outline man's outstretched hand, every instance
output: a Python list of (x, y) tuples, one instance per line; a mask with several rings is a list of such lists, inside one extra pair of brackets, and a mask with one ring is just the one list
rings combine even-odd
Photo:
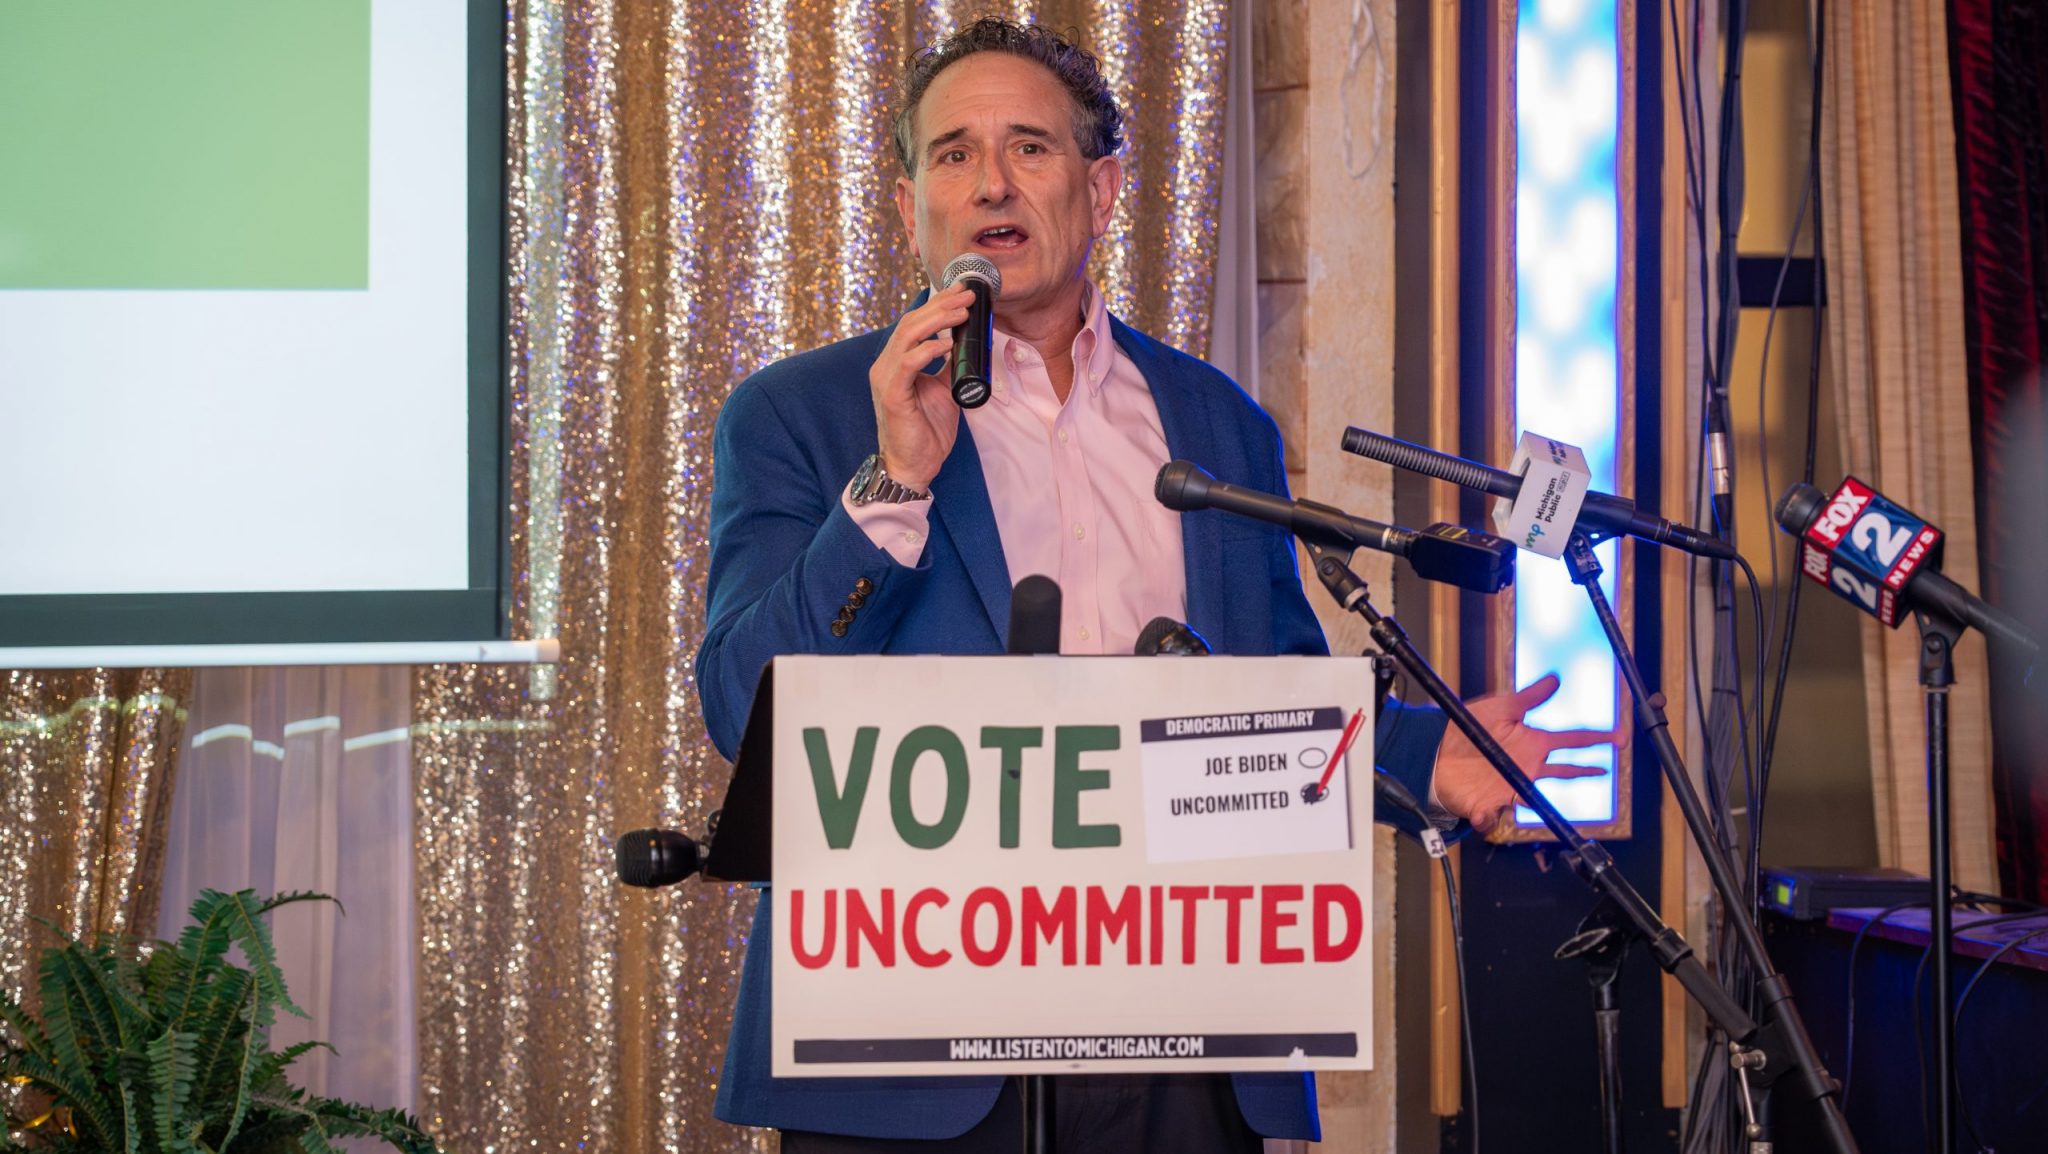
[[(1597, 767), (1547, 763), (1552, 752), (1626, 740), (1627, 732), (1584, 729), (1550, 731), (1523, 724), (1525, 715), (1552, 697), (1561, 685), (1558, 675), (1550, 674), (1513, 693), (1496, 693), (1476, 698), (1467, 703), (1473, 714), (1531, 778), (1574, 778), (1600, 774), (1605, 771)], [(1479, 834), (1488, 834), (1507, 818), (1517, 799), (1512, 789), (1463, 733), (1453, 725), (1446, 733), (1437, 755), (1432, 786), (1435, 802), (1454, 814), (1467, 820)]]

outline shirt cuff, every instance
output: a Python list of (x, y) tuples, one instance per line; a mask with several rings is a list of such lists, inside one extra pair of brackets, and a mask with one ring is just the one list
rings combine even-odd
[(1432, 778), (1425, 805), (1425, 814), (1433, 825), (1440, 831), (1448, 831), (1454, 828), (1461, 819), (1441, 804), (1432, 772)]
[(915, 568), (920, 561), (928, 532), (932, 498), (928, 496), (922, 499), (898, 503), (878, 502), (857, 506), (851, 500), (851, 481), (842, 492), (841, 502), (847, 514), (873, 545), (889, 554), (898, 565)]

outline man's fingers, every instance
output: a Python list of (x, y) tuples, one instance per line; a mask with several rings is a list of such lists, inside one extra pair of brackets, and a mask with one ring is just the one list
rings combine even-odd
[(1549, 750), (1583, 748), (1618, 742), (1615, 731), (1600, 729), (1547, 730), (1530, 727), (1529, 732), (1538, 735), (1543, 745)]
[(1531, 777), (1536, 778), (1558, 778), (1567, 779), (1595, 776), (1609, 772), (1605, 767), (1580, 765), (1571, 763), (1551, 763), (1547, 762), (1537, 767)]
[(1555, 673), (1550, 673), (1518, 691), (1513, 695), (1512, 700), (1519, 711), (1525, 713), (1538, 707), (1555, 695), (1561, 684), (1561, 678)]

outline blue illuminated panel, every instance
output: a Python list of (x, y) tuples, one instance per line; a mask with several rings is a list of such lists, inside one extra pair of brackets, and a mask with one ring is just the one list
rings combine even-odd
[[(1515, 396), (1517, 427), (1584, 448), (1595, 489), (1614, 490), (1619, 404), (1615, 305), (1618, 262), (1616, 147), (1619, 99), (1618, 33), (1614, 0), (1523, 0), (1519, 12), (1516, 73), (1517, 161), (1515, 256), (1517, 295)], [(1583, 590), (1574, 585), (1562, 561), (1523, 552), (1516, 577), (1515, 685), (1522, 685), (1554, 670), (1564, 682), (1558, 694), (1528, 720), (1547, 729), (1615, 727), (1618, 671)], [(1616, 814), (1615, 747), (1608, 745), (1557, 754), (1554, 760), (1602, 767), (1603, 776), (1540, 783), (1544, 793), (1574, 822), (1611, 822)], [(1612, 541), (1597, 548), (1609, 597), (1615, 594), (1616, 549)], [(1538, 825), (1532, 811), (1517, 806), (1517, 825)]]

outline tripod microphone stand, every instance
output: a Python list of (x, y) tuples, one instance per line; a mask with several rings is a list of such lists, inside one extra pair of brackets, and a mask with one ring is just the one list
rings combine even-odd
[[(1753, 906), (1714, 839), (1707, 815), (1687, 772), (1659, 700), (1650, 692), (1611, 606), (1599, 584), (1602, 567), (1586, 534), (1574, 531), (1569, 538), (1564, 559), (1573, 581), (1585, 590), (1628, 686), (1641, 724), (1650, 737), (1668, 783), (1726, 909), (1742, 953), (1757, 978), (1757, 987), (1770, 1023), (1765, 1040), (1728, 1030), (1735, 1047), (1731, 1059), (1743, 1081), (1767, 1088), (1787, 1073), (1799, 1074), (1805, 1095), (1818, 1105), (1831, 1147), (1840, 1152), (1856, 1149), (1840, 1109), (1839, 1086), (1826, 1071), (1783, 978), (1773, 968), (1756, 925)], [(1752, 1143), (1763, 1141), (1763, 1131), (1752, 1108), (1748, 1121)]]
[[(1572, 869), (1639, 935), (1660, 967), (1673, 976), (1718, 1027), (1746, 1048), (1733, 1057), (1739, 1068), (1757, 1068), (1762, 1079), (1774, 1079), (1793, 1069), (1801, 1073), (1807, 1091), (1821, 1105), (1830, 1147), (1839, 1154), (1855, 1154), (1857, 1148), (1839, 1109), (1834, 1081), (1824, 1071), (1781, 978), (1770, 970), (1754, 925), (1743, 917), (1734, 919), (1763, 981), (1759, 984), (1773, 1021), (1762, 1028), (1702, 965), (1684, 939), (1666, 924), (1619, 871), (1605, 848), (1584, 836), (1563, 817), (1415, 648), (1397, 621), (1372, 607), (1366, 585), (1335, 551), (1309, 541), (1318, 577), (1341, 607), (1364, 617), (1376, 643), (1416, 681), (1566, 849)], [(1661, 711), (1655, 709), (1632, 659), (1622, 661), (1639, 709), (1678, 792), (1689, 821), (1697, 814), (1696, 837), (1704, 830), (1704, 814), (1684, 775)], [(1591, 591), (1613, 643), (1618, 637), (1618, 625), (1597, 586), (1598, 566), (1582, 536), (1573, 534), (1591, 565)], [(1700, 839), (1718, 886), (1725, 879), (1724, 897), (1735, 911), (1732, 870)]]

